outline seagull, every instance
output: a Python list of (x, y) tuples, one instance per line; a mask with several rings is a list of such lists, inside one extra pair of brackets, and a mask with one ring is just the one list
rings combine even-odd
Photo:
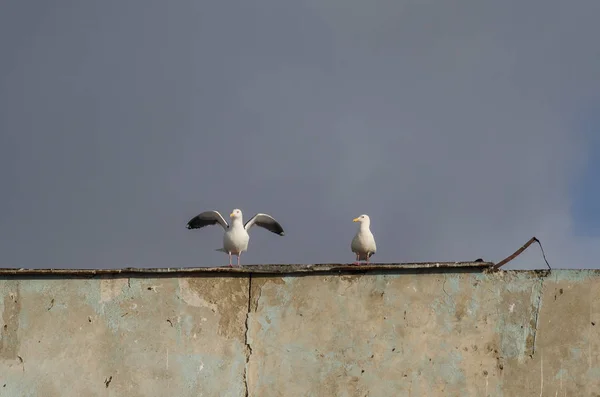
[(220, 224), (225, 231), (223, 238), (223, 248), (217, 249), (217, 251), (228, 253), (229, 257), (229, 266), (232, 267), (232, 255), (237, 255), (237, 266), (240, 267), (240, 259), (241, 253), (247, 250), (249, 239), (248, 230), (255, 225), (264, 228), (273, 233), (284, 236), (284, 231), (281, 225), (271, 216), (267, 214), (259, 213), (255, 214), (245, 225), (243, 222), (242, 211), (238, 209), (234, 209), (230, 215), (232, 222), (230, 226), (219, 212), (215, 211), (206, 211), (199, 214), (190, 220), (187, 224), (187, 229), (197, 229), (211, 225)]
[(368, 215), (364, 214), (352, 220), (355, 222), (359, 222), (359, 228), (351, 243), (351, 250), (356, 254), (356, 260), (355, 265), (360, 265), (359, 260), (366, 260), (367, 265), (369, 262), (369, 258), (376, 253), (376, 245), (374, 237), (370, 229), (370, 219)]

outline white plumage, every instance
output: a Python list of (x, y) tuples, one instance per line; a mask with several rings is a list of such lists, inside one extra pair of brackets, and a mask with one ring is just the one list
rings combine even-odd
[(359, 226), (358, 230), (351, 243), (351, 250), (356, 256), (356, 260), (355, 264), (358, 265), (361, 260), (365, 260), (368, 265), (370, 257), (376, 253), (376, 245), (374, 237), (370, 229), (370, 219), (368, 215), (364, 214), (352, 220), (354, 222), (358, 222)]
[(247, 251), (249, 239), (248, 230), (255, 225), (261, 227), (281, 236), (285, 234), (283, 228), (274, 218), (267, 214), (258, 213), (243, 225), (243, 218), (241, 210), (235, 208), (230, 215), (232, 222), (230, 226), (218, 211), (206, 211), (201, 213), (190, 220), (187, 225), (187, 229), (197, 229), (211, 225), (220, 224), (225, 231), (223, 238), (223, 247), (217, 250), (229, 254), (229, 266), (232, 266), (232, 255), (237, 255), (237, 265), (240, 266), (240, 257), (242, 252)]

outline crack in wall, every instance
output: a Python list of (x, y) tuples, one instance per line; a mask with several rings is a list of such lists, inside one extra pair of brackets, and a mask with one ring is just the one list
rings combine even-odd
[(544, 279), (543, 275), (540, 279), (539, 287), (539, 291), (537, 295), (537, 302), (536, 306), (534, 322), (534, 326), (532, 329), (533, 338), (532, 345), (532, 352), (531, 356), (535, 355), (536, 347), (536, 341), (539, 318), (540, 308), (542, 300), (543, 288)]
[(249, 325), (249, 319), (252, 308), (251, 309), (252, 297), (252, 275), (250, 272), (248, 279), (248, 300), (246, 317), (245, 324), (245, 338), (246, 356), (246, 360), (244, 372), (245, 397), (249, 397), (249, 390), (248, 373), (250, 357), (252, 353), (252, 349), (248, 341)]
[[(255, 293), (253, 293), (253, 302), (252, 311), (257, 313), (259, 301), (261, 297), (262, 293), (262, 286), (265, 284), (259, 284), (257, 288), (258, 289), (256, 298), (254, 298)], [(256, 287), (256, 282), (255, 285)]]

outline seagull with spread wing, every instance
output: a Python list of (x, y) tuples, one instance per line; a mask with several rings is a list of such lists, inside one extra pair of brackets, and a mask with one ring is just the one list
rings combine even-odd
[(242, 210), (234, 209), (230, 215), (231, 219), (231, 224), (230, 226), (220, 213), (216, 211), (206, 211), (201, 213), (190, 220), (187, 225), (187, 229), (197, 229), (211, 225), (220, 224), (225, 231), (223, 238), (223, 248), (217, 250), (228, 253), (229, 257), (229, 266), (232, 267), (232, 255), (237, 255), (237, 265), (240, 266), (240, 257), (242, 252), (247, 251), (249, 239), (248, 230), (255, 225), (264, 228), (273, 233), (284, 236), (284, 231), (281, 225), (271, 216), (267, 214), (259, 213), (254, 216), (247, 222), (243, 224)]

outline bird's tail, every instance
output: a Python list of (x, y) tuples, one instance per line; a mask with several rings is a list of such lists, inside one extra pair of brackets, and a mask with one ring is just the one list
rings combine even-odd
[(220, 249), (215, 249), (215, 251), (217, 251), (227, 253), (227, 251), (223, 248), (218, 248)]

